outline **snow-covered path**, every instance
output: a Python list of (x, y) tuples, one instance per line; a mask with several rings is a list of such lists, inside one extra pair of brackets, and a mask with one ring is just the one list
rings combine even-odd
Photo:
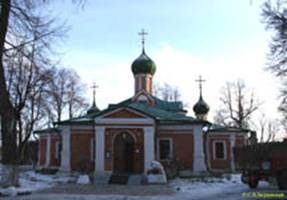
[[(235, 188), (224, 191), (221, 193), (210, 193), (206, 192), (205, 194), (192, 195), (191, 193), (179, 194), (177, 193), (172, 195), (148, 196), (140, 196), (118, 195), (109, 195), (79, 194), (52, 194), (36, 193), (30, 196), (15, 197), (11, 198), (7, 198), (7, 200), (46, 200), (211, 200), (209, 199), (216, 200), (233, 200), (252, 199), (250, 198), (244, 198), (243, 195), (245, 193), (250, 193), (254, 192), (261, 193), (277, 193), (281, 192), (275, 189), (277, 188), (267, 186), (267, 184), (262, 184), (259, 189), (255, 190), (251, 190), (247, 188)], [(286, 199), (285, 197), (281, 199)], [(287, 196), (287, 190), (286, 193)]]
[(20, 181), (23, 190), (29, 188), (33, 191), (32, 195), (13, 197), (7, 197), (2, 199), (36, 200), (86, 200), (90, 200), (94, 199), (99, 200), (176, 200), (180, 199), (185, 200), (204, 200), (211, 199), (216, 200), (235, 199), (244, 199), (244, 195), (249, 195), (254, 192), (263, 193), (279, 193), (280, 191), (266, 183), (260, 183), (258, 190), (251, 190), (245, 185), (240, 182), (240, 175), (229, 175), (224, 178), (216, 178), (212, 177), (206, 178), (180, 179), (176, 179), (172, 181), (167, 185), (130, 185), (126, 186), (122, 185), (106, 185), (108, 186), (91, 184), (85, 185), (79, 185), (75, 184), (75, 177), (63, 177), (59, 176), (34, 174), (34, 172), (27, 172), (22, 175)]

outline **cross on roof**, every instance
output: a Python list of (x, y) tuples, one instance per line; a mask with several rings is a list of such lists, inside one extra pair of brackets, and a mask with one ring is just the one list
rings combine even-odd
[(96, 105), (95, 100), (96, 93), (96, 89), (100, 87), (97, 85), (96, 85), (95, 81), (91, 87), (92, 90), (93, 88), (93, 106), (95, 106)]
[(142, 29), (141, 32), (138, 33), (138, 36), (139, 34), (142, 38), (142, 48), (144, 49), (145, 40), (145, 36), (149, 34), (148, 33), (144, 31), (146, 30)]
[(200, 96), (202, 96), (202, 83), (207, 81), (201, 78), (203, 77), (200, 75), (199, 78), (200, 79), (194, 80), (199, 83)]

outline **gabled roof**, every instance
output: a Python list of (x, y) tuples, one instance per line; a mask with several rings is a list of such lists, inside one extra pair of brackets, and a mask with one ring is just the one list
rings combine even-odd
[(78, 125), (92, 125), (94, 121), (94, 119), (93, 114), (87, 114), (79, 117), (66, 120), (56, 123), (56, 124), (61, 125), (75, 125), (73, 124)]
[(47, 129), (37, 130), (33, 132), (36, 134), (50, 134), (57, 133), (61, 130), (57, 128), (45, 128)]
[(125, 100), (117, 104), (111, 104), (105, 109), (100, 112), (88, 114), (80, 117), (60, 122), (59, 125), (70, 124), (79, 124), (79, 125), (83, 124), (88, 125), (93, 123), (94, 118), (98, 117), (110, 112), (119, 108), (128, 108), (139, 112), (147, 116), (152, 118), (160, 123), (208, 123), (208, 122), (196, 119), (185, 115), (186, 111), (183, 108), (183, 103), (178, 101), (174, 102), (170, 102), (162, 100), (156, 97), (152, 96), (155, 101), (155, 106), (150, 106), (144, 103), (140, 102), (133, 102), (131, 98)]

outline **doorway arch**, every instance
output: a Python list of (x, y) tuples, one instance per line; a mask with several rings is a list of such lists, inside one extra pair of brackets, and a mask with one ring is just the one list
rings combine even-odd
[(113, 142), (113, 171), (114, 173), (125, 174), (133, 173), (134, 171), (134, 159), (135, 139), (130, 134), (126, 132), (122, 132), (117, 135), (116, 136)]

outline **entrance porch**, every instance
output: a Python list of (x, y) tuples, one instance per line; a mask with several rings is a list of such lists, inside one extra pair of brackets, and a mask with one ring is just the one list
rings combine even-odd
[(95, 162), (95, 172), (96, 176), (100, 174), (109, 174), (110, 177), (112, 174), (123, 175), (140, 175), (146, 173), (150, 166), (151, 161), (153, 161), (155, 156), (154, 145), (154, 127), (134, 127), (119, 128), (105, 127), (96, 127), (95, 133), (96, 137)]

